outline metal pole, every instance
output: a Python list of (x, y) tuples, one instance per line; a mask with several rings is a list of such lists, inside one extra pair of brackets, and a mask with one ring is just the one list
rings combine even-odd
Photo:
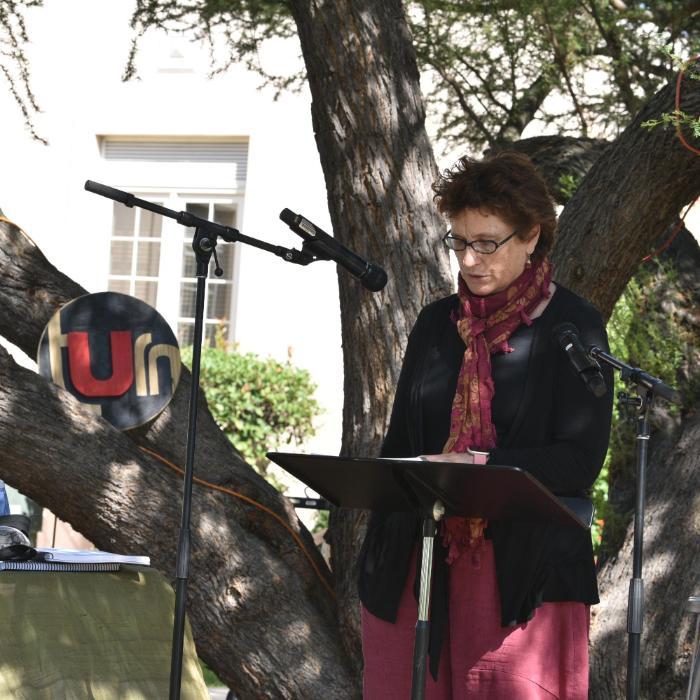
[(173, 628), (169, 700), (176, 700), (180, 698), (187, 587), (189, 573), (190, 551), (190, 523), (194, 458), (195, 450), (200, 368), (206, 281), (209, 260), (213, 247), (209, 239), (201, 236), (198, 228), (193, 242), (197, 263), (196, 277), (197, 281), (195, 320), (189, 406), (185, 472), (183, 491), (183, 500), (176, 568), (176, 596), (174, 624)]
[(642, 398), (642, 403), (638, 419), (637, 436), (637, 465), (633, 549), (633, 570), (629, 589), (627, 626), (628, 634), (627, 700), (637, 700), (639, 696), (641, 646), (644, 611), (644, 597), (642, 571), (643, 551), (643, 536), (646, 482), (646, 469), (648, 456), (649, 430), (649, 416), (653, 395), (652, 390), (647, 390)]
[(429, 516), (424, 519), (423, 526), (422, 560), (420, 576), (420, 588), (418, 614), (416, 626), (414, 649), (411, 700), (422, 700), (425, 696), (425, 689), (429, 639), (429, 612), (434, 538), (436, 531), (436, 524), (443, 516), (445, 511), (443, 505), (440, 501), (436, 501)]

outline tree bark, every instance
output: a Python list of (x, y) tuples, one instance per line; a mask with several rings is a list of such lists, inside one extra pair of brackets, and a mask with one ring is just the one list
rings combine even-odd
[[(692, 417), (686, 422), (681, 431), (660, 442), (653, 448), (649, 465), (644, 530), (644, 549), (643, 570), (645, 610), (641, 649), (641, 698), (651, 700), (662, 698), (670, 700), (685, 698), (695, 625), (695, 617), (684, 611), (688, 596), (700, 594), (700, 546), (700, 458), (697, 447), (700, 437), (700, 406), (696, 405)], [(623, 546), (617, 555), (607, 561), (599, 575), (601, 604), (592, 608), (590, 696), (592, 700), (615, 700), (625, 696), (627, 653), (627, 596), (632, 570), (631, 566), (633, 529), (629, 526)]]
[[(421, 306), (452, 290), (447, 257), (440, 245), (441, 220), (436, 214), (430, 191), (437, 172), (424, 124), (425, 117), (412, 38), (399, 0), (341, 0), (331, 3), (318, 0), (293, 0), (291, 5), (299, 33), (312, 96), (312, 118), (327, 189), (334, 235), (346, 246), (389, 270), (389, 281), (382, 293), (370, 294), (341, 271), (339, 277), (345, 382), (342, 453), (349, 455), (377, 455), (385, 429), (407, 337)], [(359, 609), (355, 579), (355, 563), (366, 525), (366, 514), (342, 511), (331, 514), (332, 565), (335, 572), (341, 629), (356, 670), (361, 668)]]
[[(661, 232), (666, 230), (684, 206), (691, 202), (698, 193), (700, 178), (700, 159), (681, 144), (674, 131), (657, 128), (649, 132), (640, 126), (643, 121), (658, 117), (663, 112), (673, 112), (674, 85), (667, 85), (654, 96), (634, 118), (610, 148), (606, 149), (590, 168), (587, 176), (561, 214), (559, 225), (560, 237), (553, 254), (557, 280), (594, 303), (606, 319), (632, 275)], [(700, 113), (700, 81), (686, 80), (684, 86), (683, 108), (692, 114)]]
[(490, 149), (495, 152), (506, 150), (515, 150), (529, 156), (547, 184), (551, 196), (558, 204), (565, 205), (570, 197), (563, 186), (562, 177), (567, 176), (577, 183), (582, 181), (594, 163), (611, 142), (601, 139), (552, 135), (527, 138)]
[[(241, 698), (354, 697), (359, 689), (345, 657), (337, 629), (334, 600), (295, 541), (279, 522), (260, 509), (227, 494), (194, 485), (192, 513), (192, 554), (188, 593), (188, 612), (199, 654)], [(0, 477), (86, 534), (101, 549), (150, 554), (153, 565), (169, 578), (173, 576), (181, 508), (182, 477), (138, 448), (145, 446), (184, 467), (190, 374), (183, 368), (180, 385), (169, 407), (151, 424), (125, 435), (94, 415), (68, 393), (15, 364), (5, 350), (0, 347)], [(0, 334), (33, 356), (43, 327), (57, 307), (85, 291), (50, 265), (29, 238), (14, 227), (0, 222)], [(301, 540), (322, 577), (331, 577), (309, 534), (297, 518), (290, 504), (242, 460), (215, 424), (202, 397), (200, 401), (195, 476), (236, 491), (272, 510)]]
[[(646, 278), (645, 320), (652, 324), (658, 317), (672, 319), (681, 331), (685, 344), (677, 376), (663, 378), (682, 390), (686, 397), (681, 414), (672, 412), (664, 401), (656, 401), (652, 414), (652, 433), (645, 514), (643, 572), (645, 595), (645, 612), (641, 651), (641, 697), (646, 698), (684, 698), (688, 679), (694, 621), (684, 610), (685, 601), (700, 590), (700, 521), (699, 517), (700, 479), (697, 472), (697, 457), (693, 448), (700, 436), (698, 405), (700, 394), (700, 247), (689, 232), (683, 229), (668, 250), (661, 256), (664, 266), (657, 269), (654, 276)], [(626, 620), (627, 596), (632, 570), (633, 517), (635, 501), (635, 466), (633, 461), (611, 468), (609, 479), (609, 502), (627, 525), (621, 547), (614, 530), (611, 538), (604, 536), (605, 558), (599, 576), (601, 604), (593, 609), (591, 669), (591, 698), (610, 700), (624, 695), (626, 674), (627, 648)], [(630, 425), (628, 441), (634, 442), (633, 429)]]
[[(662, 378), (686, 393), (685, 409), (680, 415), (662, 401), (657, 401), (652, 412), (652, 446), (661, 443), (651, 454), (645, 524), (645, 560), (644, 570), (646, 611), (643, 635), (641, 689), (643, 698), (680, 698), (685, 696), (691, 651), (693, 620), (684, 610), (684, 601), (699, 590), (697, 572), (700, 568), (700, 522), (697, 517), (698, 477), (690, 466), (691, 478), (687, 478), (689, 455), (686, 448), (698, 435), (697, 402), (700, 377), (700, 247), (688, 230), (682, 227), (670, 247), (660, 256), (663, 266), (656, 269), (651, 279), (645, 277), (645, 319), (651, 325), (659, 318), (673, 319), (686, 343), (677, 376)], [(591, 698), (611, 700), (625, 696), (627, 652), (626, 618), (629, 583), (632, 573), (632, 521), (635, 503), (635, 456), (630, 463), (611, 465), (609, 479), (609, 503), (626, 525), (620, 535), (607, 524), (604, 533), (603, 565), (599, 575), (601, 603), (592, 609)], [(559, 174), (573, 174), (581, 181), (607, 146), (604, 142), (547, 135), (517, 142), (510, 146), (529, 155), (542, 173), (555, 197)], [(659, 248), (668, 242), (676, 226), (674, 222), (654, 243), (653, 248)], [(629, 426), (630, 440), (634, 443), (634, 426)], [(635, 366), (640, 360), (629, 358)]]

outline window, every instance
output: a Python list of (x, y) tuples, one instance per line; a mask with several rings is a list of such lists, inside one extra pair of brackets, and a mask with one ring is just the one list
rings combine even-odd
[(162, 217), (144, 209), (127, 207), (115, 201), (113, 208), (113, 223), (110, 250), (110, 269), (108, 289), (140, 298), (151, 306), (156, 306), (157, 300), (161, 246)]
[[(128, 136), (106, 135), (98, 137), (105, 166), (103, 180), (140, 198), (157, 203), (176, 212), (183, 211), (228, 226), (237, 227), (242, 214), (247, 171), (248, 141), (245, 137), (203, 136)], [(191, 344), (193, 339), (196, 289), (195, 258), (191, 246), (194, 230), (185, 228), (173, 220), (136, 207), (130, 208), (113, 203), (108, 289), (138, 297), (158, 310), (171, 326), (182, 346)], [(210, 344), (215, 342), (217, 333), (223, 333), (226, 340), (232, 340), (235, 302), (236, 246), (220, 240), (217, 245), (217, 254), (225, 275), (218, 279), (214, 274), (215, 264), (212, 256), (206, 287), (204, 338)], [(133, 182), (142, 183), (137, 187), (128, 187)]]
[[(192, 244), (194, 228), (185, 228), (173, 220), (137, 207), (129, 208), (116, 201), (113, 205), (113, 214), (108, 289), (139, 298), (155, 308), (164, 316), (173, 329), (182, 348), (193, 343), (194, 323), (196, 292), (196, 262)], [(219, 239), (216, 249), (219, 263), (224, 272), (222, 277), (215, 277), (215, 263), (212, 255), (205, 289), (204, 342), (213, 346), (219, 333), (226, 340), (232, 339), (232, 320), (236, 263), (235, 245)], [(186, 211), (196, 216), (227, 226), (236, 227), (241, 197), (218, 195), (191, 195), (175, 192), (156, 198), (133, 192), (137, 197), (158, 203), (175, 211)]]
[[(222, 278), (214, 275), (215, 263), (212, 255), (206, 286), (204, 327), (203, 334), (206, 342), (211, 345), (215, 344), (217, 333), (222, 333), (226, 340), (230, 335), (230, 320), (232, 297), (234, 266), (234, 244), (219, 240), (216, 248), (220, 266), (224, 271)], [(182, 277), (180, 281), (180, 300), (177, 330), (178, 341), (181, 346), (191, 345), (194, 337), (194, 323), (196, 292), (196, 258), (190, 243), (195, 230), (188, 229), (189, 234), (185, 237), (182, 262)], [(211, 202), (188, 202), (185, 209), (188, 213), (231, 227), (236, 227), (236, 209), (234, 205)]]

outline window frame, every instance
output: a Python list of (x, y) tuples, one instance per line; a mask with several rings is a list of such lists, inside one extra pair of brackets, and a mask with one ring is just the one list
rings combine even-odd
[[(181, 295), (183, 284), (196, 283), (196, 277), (184, 277), (185, 246), (191, 245), (194, 229), (182, 226), (169, 217), (161, 217), (160, 238), (140, 236), (140, 223), (143, 210), (134, 206), (134, 236), (115, 235), (115, 209), (111, 213), (111, 231), (108, 241), (109, 246), (107, 284), (113, 281), (128, 281), (131, 296), (135, 296), (136, 283), (140, 281), (157, 281), (157, 289), (155, 307), (168, 323), (179, 340), (181, 323), (194, 325), (194, 317), (183, 315)], [(188, 204), (207, 204), (210, 220), (216, 205), (225, 205), (233, 208), (233, 227), (238, 227), (243, 216), (244, 194), (231, 189), (211, 188), (195, 190), (188, 188), (141, 188), (124, 188), (139, 198), (158, 203), (177, 212), (186, 211)], [(204, 342), (206, 342), (206, 328), (222, 324), (218, 319), (207, 316), (210, 288), (214, 285), (231, 285), (231, 290), (228, 311), (226, 342), (233, 342), (235, 337), (235, 323), (238, 298), (238, 285), (240, 254), (238, 243), (226, 244), (220, 240), (219, 245), (232, 245), (230, 269), (225, 269), (223, 278), (214, 277), (212, 259), (206, 287), (204, 327)], [(138, 245), (140, 241), (160, 242), (160, 248), (157, 278), (136, 274)], [(113, 260), (111, 244), (115, 241), (132, 241), (131, 274), (125, 275), (112, 273)]]

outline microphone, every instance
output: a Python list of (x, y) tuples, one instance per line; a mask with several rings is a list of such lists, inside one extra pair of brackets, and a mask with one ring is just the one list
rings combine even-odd
[(583, 380), (589, 390), (598, 398), (602, 397), (607, 391), (605, 380), (597, 362), (589, 356), (580, 340), (578, 328), (573, 323), (565, 322), (555, 326), (552, 332), (552, 337), (559, 345), (566, 354), (579, 377)]
[(280, 219), (305, 240), (305, 244), (319, 257), (333, 260), (359, 279), (363, 286), (371, 291), (380, 291), (387, 284), (387, 275), (383, 269), (366, 261), (342, 245), (338, 241), (302, 216), (295, 213), (285, 207), (279, 215)]

